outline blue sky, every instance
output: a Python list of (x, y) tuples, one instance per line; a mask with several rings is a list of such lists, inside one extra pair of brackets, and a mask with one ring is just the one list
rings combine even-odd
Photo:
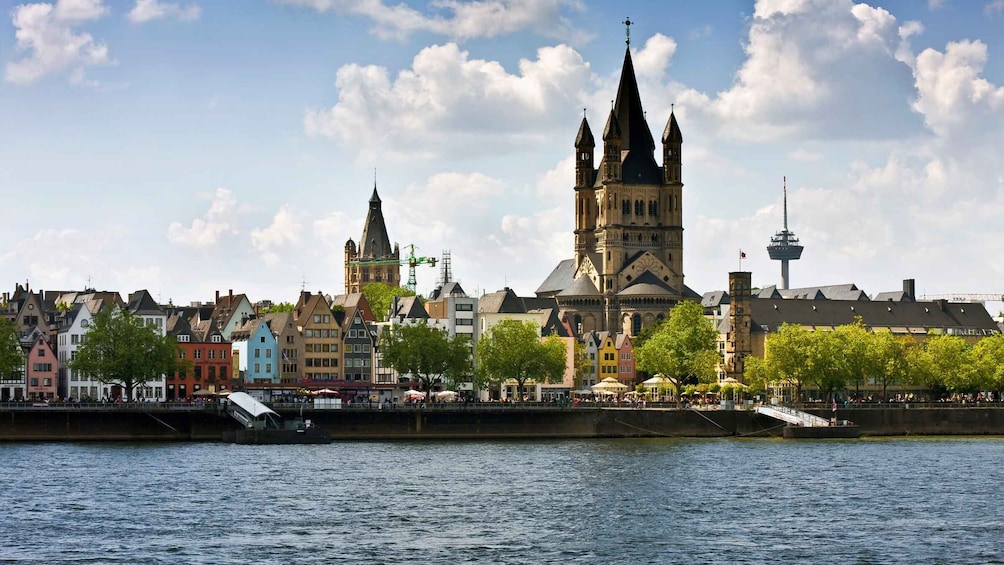
[[(779, 283), (779, 265), (768, 260), (765, 245), (781, 224), (781, 182), (788, 176), (790, 225), (807, 249), (791, 269), (792, 286), (855, 283), (869, 293), (899, 289), (903, 278), (914, 278), (921, 293), (1004, 293), (1004, 162), (1004, 0), (855, 3), (843, 0), (669, 1), (492, 0), (415, 2), (326, 0), (245, 1), (65, 0), (47, 4), (0, 1), (0, 188), (8, 205), (0, 258), (0, 282), (29, 281), (35, 289), (78, 289), (85, 285), (128, 292), (145, 287), (164, 302), (210, 301), (216, 289), (248, 293), (252, 299), (294, 300), (301, 287), (332, 294), (343, 292), (343, 244), (360, 236), (375, 173), (391, 239), (429, 256), (451, 250), (454, 276), (471, 293), (510, 287), (529, 296), (559, 260), (572, 256), (572, 145), (584, 107), (595, 132), (601, 130), (624, 58), (624, 17), (632, 17), (632, 50), (650, 128), (660, 134), (673, 103), (684, 135), (684, 266), (687, 285), (699, 292), (724, 288), (743, 248), (756, 285)], [(418, 290), (426, 294), (435, 284), (439, 269), (418, 270)]]

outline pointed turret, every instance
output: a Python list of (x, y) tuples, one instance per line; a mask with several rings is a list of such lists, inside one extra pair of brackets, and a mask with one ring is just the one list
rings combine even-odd
[(382, 212), (382, 204), (375, 184), (369, 203), (369, 208), (365, 222), (363, 233), (359, 245), (359, 257), (365, 259), (389, 257), (392, 251)]
[(662, 137), (663, 151), (663, 161), (664, 183), (682, 183), (682, 133), (675, 117), (675, 113), (671, 111), (670, 117), (668, 121)]
[(614, 110), (611, 110), (603, 132), (604, 152), (603, 163), (601, 164), (603, 180), (621, 180), (621, 158), (623, 147), (623, 133), (616, 114)]
[(593, 186), (594, 168), (593, 162), (594, 156), (595, 142), (586, 118), (584, 115), (575, 141), (576, 157), (576, 186), (581, 187), (589, 187)]

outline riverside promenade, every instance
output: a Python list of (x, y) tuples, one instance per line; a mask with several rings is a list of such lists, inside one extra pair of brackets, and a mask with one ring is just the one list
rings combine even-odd
[[(286, 419), (297, 418), (310, 419), (314, 425), (329, 430), (335, 440), (460, 439), (528, 439), (678, 437), (781, 437), (783, 424), (749, 410), (725, 410), (716, 408), (680, 409), (673, 405), (648, 405), (643, 409), (621, 405), (590, 404), (571, 407), (544, 403), (474, 404), (450, 403), (386, 406), (359, 404), (337, 409), (314, 409), (311, 404), (271, 404)], [(188, 403), (61, 404), (35, 405), (28, 403), (0, 403), (0, 441), (221, 441), (224, 433), (239, 428), (239, 424), (227, 416), (216, 402)], [(1004, 435), (1004, 404), (908, 404), (866, 405), (836, 409), (836, 418), (858, 424), (864, 436), (962, 435)], [(808, 412), (827, 418), (835, 415), (831, 410), (807, 408)]]

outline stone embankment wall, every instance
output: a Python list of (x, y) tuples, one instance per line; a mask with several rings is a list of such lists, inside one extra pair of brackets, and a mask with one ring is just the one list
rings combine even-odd
[[(564, 438), (781, 436), (784, 423), (747, 411), (724, 411), (601, 409), (549, 409), (509, 407), (485, 409), (471, 408), (455, 409), (358, 410), (305, 411), (303, 415), (317, 426), (329, 430), (335, 440), (436, 439), (493, 439)], [(78, 410), (45, 408), (13, 410), (0, 408), (0, 441), (220, 441), (224, 432), (237, 429), (238, 423), (213, 410), (179, 410), (119, 408)], [(838, 419), (852, 420), (865, 436), (954, 435), (1004, 435), (1004, 408), (896, 408), (837, 410)], [(833, 414), (829, 411), (813, 411), (827, 419)], [(293, 412), (283, 415), (289, 418), (300, 416)]]

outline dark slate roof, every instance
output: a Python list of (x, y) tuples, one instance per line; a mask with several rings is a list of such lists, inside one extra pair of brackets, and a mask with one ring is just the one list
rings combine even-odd
[(130, 294), (127, 308), (131, 313), (139, 315), (164, 315), (164, 311), (152, 297), (148, 291), (144, 289)]
[(479, 313), (525, 313), (526, 311), (523, 301), (509, 288), (507, 287), (500, 291), (486, 294), (479, 299), (478, 308)]
[(649, 271), (646, 271), (625, 288), (617, 293), (618, 296), (636, 296), (659, 295), (679, 295), (680, 293), (661, 280), (655, 275)]
[(392, 318), (417, 319), (427, 319), (429, 316), (419, 296), (394, 296), (392, 302), (390, 315)]
[(543, 336), (552, 335), (557, 335), (560, 337), (571, 337), (567, 327), (562, 321), (558, 313), (558, 310), (555, 306), (554, 308), (534, 309), (528, 309), (528, 312), (538, 312), (544, 314), (545, 318), (541, 325)]
[(382, 211), (382, 204), (375, 185), (369, 202), (369, 206), (359, 247), (359, 258), (380, 258), (392, 256), (392, 247), (388, 236)]
[(730, 304), (730, 296), (725, 290), (718, 290), (705, 293), (703, 294), (701, 302), (702, 306), (706, 308), (711, 307), (717, 307), (723, 304)]
[(622, 132), (616, 115), (613, 109), (609, 113), (604, 129), (603, 136), (604, 141), (616, 140), (620, 141), (622, 138)]
[(572, 284), (576, 266), (573, 259), (567, 259), (559, 262), (554, 269), (535, 291), (536, 296), (554, 295), (568, 287)]
[(683, 143), (682, 134), (673, 112), (672, 111), (663, 134), (662, 139), (663, 143), (668, 143), (672, 142), (679, 143)]
[(582, 297), (601, 296), (601, 294), (593, 283), (590, 277), (586, 275), (582, 275), (563, 290), (557, 296), (570, 297)]
[(657, 164), (654, 158), (655, 143), (647, 123), (641, 102), (629, 47), (625, 53), (620, 82), (613, 110), (616, 114), (617, 120), (621, 130), (621, 145), (622, 155), (626, 153), (622, 166), (622, 179), (625, 184), (637, 183), (652, 184), (661, 184), (663, 177), (661, 168)]
[(685, 284), (684, 286), (683, 297), (687, 299), (699, 300), (702, 298), (702, 294), (695, 291)]
[[(753, 298), (751, 302), (751, 313), (754, 331), (775, 332), (784, 322), (818, 328), (828, 328), (855, 323), (856, 318), (860, 316), (863, 324), (873, 328), (892, 328), (898, 333), (926, 334), (929, 329), (954, 330), (976, 330), (980, 333), (997, 330), (997, 326), (983, 305), (978, 303), (952, 303), (943, 301), (925, 302), (902, 302), (898, 303), (852, 300), (815, 300), (767, 299)], [(730, 324), (723, 324), (723, 329), (728, 332)]]
[(452, 281), (434, 289), (429, 298), (430, 301), (440, 300), (445, 297), (449, 296), (466, 298), (467, 295), (458, 282), (452, 282)]
[(901, 290), (899, 291), (880, 292), (872, 299), (877, 302), (886, 301), (898, 302), (911, 301), (914, 299), (909, 294)]
[(557, 309), (558, 307), (556, 299), (552, 297), (521, 297), (525, 311), (536, 310)]
[(166, 333), (169, 335), (176, 336), (182, 334), (190, 334), (192, 330), (189, 320), (182, 313), (176, 313), (167, 318), (166, 329)]
[(583, 148), (595, 148), (595, 142), (587, 121), (584, 116), (576, 138), (575, 145), (576, 148), (582, 147)]

